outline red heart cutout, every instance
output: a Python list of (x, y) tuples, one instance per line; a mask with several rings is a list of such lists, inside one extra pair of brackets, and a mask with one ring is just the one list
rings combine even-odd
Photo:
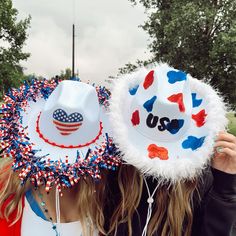
[(168, 160), (169, 156), (168, 158), (168, 150), (166, 148), (162, 147), (158, 147), (158, 146), (154, 144), (150, 144), (148, 147), (148, 149), (147, 149), (149, 153), (148, 154), (149, 158), (153, 159), (154, 158), (158, 158), (162, 160)]
[(144, 89), (148, 89), (152, 84), (154, 80), (154, 70), (153, 70), (149, 72), (145, 78), (144, 84), (143, 85)]
[(181, 93), (177, 93), (179, 94), (175, 94), (169, 97), (168, 100), (170, 101), (178, 104), (180, 112), (185, 112), (185, 107), (183, 101), (183, 94)]
[(140, 121), (139, 112), (137, 109), (135, 112), (133, 112), (132, 116), (131, 121), (133, 125), (134, 126), (139, 125)]
[(205, 109), (204, 109), (199, 112), (200, 113), (194, 114), (192, 115), (192, 119), (196, 122), (197, 127), (202, 127), (205, 123), (205, 119), (207, 115), (205, 111)]

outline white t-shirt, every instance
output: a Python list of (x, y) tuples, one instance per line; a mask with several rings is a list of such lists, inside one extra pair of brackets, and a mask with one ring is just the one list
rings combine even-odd
[[(51, 222), (47, 221), (36, 215), (34, 211), (31, 208), (26, 198), (25, 199), (25, 206), (23, 210), (22, 224), (21, 229), (21, 236), (56, 236), (56, 233), (54, 229), (53, 231), (53, 226)], [(57, 225), (57, 229), (59, 230), (60, 236), (82, 236), (82, 227), (80, 221), (74, 221), (76, 222), (64, 223), (60, 223), (60, 226)], [(94, 232), (94, 236), (98, 236), (98, 232)]]

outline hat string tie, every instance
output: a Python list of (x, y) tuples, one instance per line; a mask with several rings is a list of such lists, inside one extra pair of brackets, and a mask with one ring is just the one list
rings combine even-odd
[(147, 200), (148, 204), (148, 208), (147, 215), (146, 223), (143, 230), (142, 235), (142, 236), (146, 236), (147, 235), (148, 225), (152, 215), (152, 211), (153, 209), (152, 207), (154, 200), (153, 198), (159, 186), (159, 184), (156, 186), (152, 194), (150, 194), (150, 190), (145, 177), (144, 176), (144, 181), (147, 189), (148, 195), (149, 196)]
[(56, 189), (55, 197), (56, 199), (56, 220), (58, 227), (58, 235), (60, 236), (61, 231), (60, 218), (60, 200), (59, 191), (57, 187)]

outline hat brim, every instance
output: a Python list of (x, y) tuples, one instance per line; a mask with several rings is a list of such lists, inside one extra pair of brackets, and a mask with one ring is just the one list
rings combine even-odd
[[(202, 171), (210, 161), (213, 152), (214, 140), (215, 137), (220, 130), (224, 130), (227, 124), (226, 111), (225, 106), (222, 100), (215, 90), (209, 85), (191, 77), (192, 76), (188, 75), (191, 91), (204, 100), (203, 106), (207, 111), (207, 115), (204, 127), (198, 128), (192, 124), (180, 140), (169, 142), (164, 142), (160, 140), (154, 140), (140, 133), (132, 124), (129, 117), (132, 97), (129, 93), (130, 89), (141, 83), (143, 76), (139, 76), (140, 74), (145, 75), (149, 72), (144, 68), (140, 71), (123, 77), (114, 82), (114, 88), (112, 92), (112, 97), (110, 103), (110, 118), (113, 129), (115, 141), (123, 154), (123, 158), (127, 163), (132, 165), (139, 169), (143, 174), (152, 176), (159, 179), (161, 181), (169, 181), (174, 182), (183, 179), (191, 179), (202, 173)], [(169, 152), (169, 160), (162, 160), (158, 158), (149, 158), (148, 155), (147, 149), (150, 144), (154, 144), (160, 147), (166, 147)], [(195, 150), (182, 148), (182, 142), (193, 134), (197, 137), (204, 137), (204, 141), (203, 145)]]

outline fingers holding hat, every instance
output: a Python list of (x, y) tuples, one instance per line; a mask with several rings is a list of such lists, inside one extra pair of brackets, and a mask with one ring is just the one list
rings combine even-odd
[(215, 141), (224, 141), (233, 142), (235, 145), (236, 141), (236, 137), (232, 134), (228, 133), (225, 131), (221, 131), (217, 137), (217, 140)]
[[(231, 154), (233, 155), (231, 156), (236, 158), (236, 153), (233, 152), (236, 152), (236, 137), (233, 135), (224, 131), (221, 131), (217, 137), (215, 144), (216, 151), (224, 153), (226, 150), (228, 155), (230, 152), (230, 156)], [(225, 149), (225, 151), (222, 150)]]
[(227, 148), (233, 150), (235, 149), (235, 143), (228, 141), (217, 141), (215, 144), (216, 150), (218, 152), (222, 152), (220, 151), (224, 148)]
[(214, 157), (212, 163), (213, 167), (227, 173), (234, 174), (236, 174), (236, 138), (234, 135), (221, 131), (217, 137), (215, 144), (215, 150)]

